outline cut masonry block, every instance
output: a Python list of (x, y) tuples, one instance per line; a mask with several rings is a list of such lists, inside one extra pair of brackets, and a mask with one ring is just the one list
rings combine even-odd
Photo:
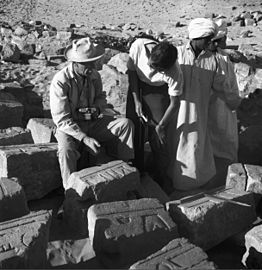
[(11, 127), (9, 128), (0, 130), (0, 146), (12, 145), (27, 144), (33, 143), (33, 140), (31, 135), (30, 130), (21, 128), (22, 127)]
[(177, 223), (180, 235), (186, 237), (193, 243), (205, 250), (207, 250), (215, 246), (231, 236), (240, 232), (252, 224), (256, 217), (253, 194), (245, 192), (237, 192), (231, 189), (221, 190), (210, 194), (204, 194), (204, 193), (189, 197), (176, 201), (168, 202), (167, 207), (172, 218)]
[(0, 129), (3, 129), (14, 126), (22, 126), (23, 109), (23, 105), (19, 102), (16, 100), (14, 96), (8, 93), (1, 91), (0, 92)]
[(257, 194), (261, 194), (262, 196), (262, 168), (261, 166), (251, 165), (246, 164), (244, 165), (247, 175), (247, 180), (246, 191), (249, 191)]
[(137, 187), (140, 183), (139, 174), (138, 170), (134, 167), (129, 166), (126, 162), (120, 160), (116, 160), (100, 166), (96, 166), (84, 169), (80, 171), (72, 173), (70, 177), (69, 177), (67, 189), (71, 189), (75, 191), (79, 196), (81, 200), (88, 200), (93, 199), (99, 202), (104, 202), (117, 200), (126, 199), (126, 193), (137, 189)]
[(27, 130), (28, 128), (31, 132), (34, 143), (45, 143), (56, 142), (56, 139), (53, 134), (53, 128), (55, 127), (54, 123), (52, 119), (44, 118), (34, 118), (30, 119), (27, 125)]
[(49, 234), (49, 228), (51, 220), (51, 211), (42, 210), (44, 211), (33, 212), (21, 218), (11, 220), (0, 223), (0, 268), (4, 269), (17, 268), (15, 269), (22, 268), (26, 269), (29, 268), (45, 268), (47, 261), (46, 251)]
[(248, 232), (246, 233), (245, 238), (246, 253), (243, 255), (242, 262), (246, 267), (251, 268), (261, 269), (262, 267), (262, 225), (258, 225), (253, 228)]
[(228, 167), (228, 170), (226, 182), (226, 187), (228, 188), (232, 188), (238, 191), (246, 191), (246, 187), (247, 181), (246, 172), (244, 166), (240, 163), (236, 163), (231, 165)]
[(88, 222), (89, 236), (98, 259), (107, 267), (125, 267), (157, 251), (173, 239), (178, 237), (177, 227), (162, 204), (156, 199), (141, 199), (98, 204), (90, 207), (88, 211)]
[(19, 184), (17, 179), (13, 178), (0, 178), (0, 222), (20, 217), (29, 213), (29, 211), (25, 194), (23, 189), (21, 185)]
[(157, 252), (142, 260), (132, 265), (129, 269), (136, 270), (140, 269), (145, 270), (174, 269), (217, 269), (214, 263), (209, 261), (206, 253), (200, 248), (194, 245), (184, 238), (178, 238), (171, 241), (167, 245)]
[(119, 160), (115, 160), (102, 165), (87, 168), (77, 172), (72, 173), (68, 181), (68, 185), (65, 197), (64, 206), (65, 217), (71, 228), (80, 232), (84, 235), (88, 232), (87, 210), (92, 204), (106, 202), (125, 200), (132, 199), (136, 199), (139, 192), (137, 191), (141, 188), (140, 183), (139, 174), (136, 168), (130, 166), (126, 163)]
[(24, 188), (27, 200), (38, 199), (44, 196), (55, 189), (62, 185), (60, 170), (57, 157), (57, 143), (50, 143), (48, 144), (29, 144), (10, 146), (4, 146), (0, 147), (0, 177), (8, 177), (6, 178), (14, 177), (18, 178), (19, 182), (22, 186)]

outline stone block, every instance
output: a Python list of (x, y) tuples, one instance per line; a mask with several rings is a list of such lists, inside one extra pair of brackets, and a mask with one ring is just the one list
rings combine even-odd
[(244, 255), (243, 254), (242, 262), (246, 267), (260, 269), (262, 268), (262, 225), (258, 225), (253, 228), (248, 232), (246, 233), (245, 238), (245, 243), (246, 251)]
[(247, 180), (246, 191), (252, 192), (254, 193), (261, 194), (262, 196), (262, 168), (261, 166), (251, 165), (246, 164), (244, 165), (247, 175)]
[(124, 74), (127, 73), (128, 67), (127, 69), (127, 64), (129, 57), (130, 56), (126, 53), (118, 53), (117, 55), (113, 56), (107, 64), (110, 66), (112, 66), (118, 70), (120, 72)]
[(129, 265), (136, 261), (144, 258), (157, 251), (173, 239), (178, 237), (177, 227), (162, 204), (156, 199), (141, 199), (98, 204), (90, 206), (88, 212), (88, 222), (89, 236), (98, 259), (107, 267), (115, 267), (117, 268)]
[(72, 189), (77, 193), (81, 200), (94, 200), (97, 202), (105, 202), (119, 200), (123, 200), (127, 198), (127, 193), (134, 190), (137, 190), (138, 185), (140, 185), (139, 172), (135, 167), (132, 167), (125, 162), (120, 160), (116, 160), (107, 163), (100, 166), (96, 166), (84, 169), (80, 171), (72, 173), (70, 177), (69, 177), (67, 189)]
[(240, 163), (234, 163), (236, 164), (231, 164), (228, 168), (226, 183), (226, 187), (228, 188), (232, 188), (238, 191), (246, 191), (247, 179), (246, 171), (245, 170), (244, 166)]
[(49, 228), (51, 220), (51, 212), (44, 210), (43, 211), (33, 212), (23, 217), (0, 223), (0, 268), (4, 269), (17, 268), (15, 269), (24, 268), (26, 269), (31, 268), (45, 268), (47, 261), (46, 251), (49, 234)]
[(33, 143), (33, 141), (30, 130), (21, 128), (22, 127), (9, 127), (11, 128), (4, 129), (0, 129), (0, 146), (12, 145), (27, 144)]
[(256, 217), (253, 194), (245, 192), (239, 192), (233, 189), (227, 189), (219, 191), (213, 192), (210, 194), (200, 194), (179, 200), (170, 202), (167, 205), (168, 210), (172, 218), (177, 223), (180, 235), (189, 239), (193, 243), (205, 250), (207, 250), (219, 244), (231, 236), (240, 232), (252, 224)]
[(20, 217), (29, 213), (29, 211), (24, 191), (21, 185), (19, 184), (17, 179), (13, 178), (0, 178), (0, 222)]
[(27, 200), (37, 199), (41, 198), (53, 190), (62, 185), (60, 170), (57, 155), (57, 143), (50, 143), (48, 144), (27, 144), (11, 146), (4, 146), (0, 147), (0, 177), (8, 177), (6, 178), (14, 177), (18, 178), (19, 182), (22, 186), (24, 188)]
[(184, 238), (179, 238), (174, 240), (173, 240), (167, 244), (167, 245), (157, 252), (142, 260), (132, 265), (129, 269), (135, 270), (136, 269), (146, 270), (146, 269), (150, 270), (167, 269), (217, 269), (214, 263), (209, 261), (206, 253), (200, 248), (194, 245)]
[(71, 174), (65, 197), (64, 206), (65, 218), (72, 230), (76, 230), (83, 235), (87, 235), (88, 229), (87, 212), (89, 207), (93, 204), (98, 203), (116, 201), (132, 199), (136, 199), (139, 195), (139, 191), (141, 188), (140, 183), (139, 174), (136, 168), (130, 166), (125, 162), (117, 160), (106, 163), (99, 166), (90, 167)]
[(52, 119), (44, 118), (34, 118), (30, 119), (27, 125), (27, 130), (28, 128), (31, 132), (34, 143), (45, 143), (56, 142), (56, 139), (53, 134), (53, 128), (55, 127), (54, 123)]
[(23, 109), (23, 105), (19, 102), (16, 100), (14, 96), (8, 93), (0, 91), (0, 129), (4, 129), (9, 127), (16, 126), (21, 127), (22, 125)]

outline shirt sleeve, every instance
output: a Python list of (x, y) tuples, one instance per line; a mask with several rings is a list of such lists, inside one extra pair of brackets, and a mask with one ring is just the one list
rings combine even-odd
[(183, 74), (181, 69), (177, 61), (176, 62), (173, 66), (167, 73), (164, 77), (164, 82), (165, 80), (168, 85), (168, 92), (170, 96), (178, 96), (182, 94), (183, 90)]
[(71, 136), (80, 141), (83, 139), (86, 135), (81, 129), (75, 121), (73, 120), (69, 103), (68, 97), (68, 93), (70, 85), (65, 80), (61, 78), (61, 74), (56, 74), (51, 83), (50, 90), (50, 104), (51, 114), (54, 122), (58, 129), (63, 132)]

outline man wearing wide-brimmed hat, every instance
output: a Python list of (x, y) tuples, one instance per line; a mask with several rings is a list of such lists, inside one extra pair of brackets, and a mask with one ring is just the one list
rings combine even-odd
[(69, 175), (77, 170), (77, 161), (80, 156), (79, 150), (81, 145), (86, 146), (89, 152), (95, 155), (99, 152), (100, 144), (114, 139), (118, 141), (117, 146), (116, 153), (110, 153), (120, 159), (127, 161), (134, 158), (133, 149), (133, 123), (129, 120), (125, 118), (116, 118), (101, 114), (106, 105), (106, 100), (104, 92), (102, 90), (102, 83), (100, 74), (95, 68), (95, 61), (99, 60), (104, 54), (104, 47), (94, 44), (88, 37), (73, 41), (72, 45), (67, 48), (65, 52), (65, 57), (70, 63), (55, 75), (52, 81), (50, 89), (50, 105), (52, 117), (56, 127), (55, 135), (58, 142), (58, 152), (60, 165), (64, 188), (67, 189)]

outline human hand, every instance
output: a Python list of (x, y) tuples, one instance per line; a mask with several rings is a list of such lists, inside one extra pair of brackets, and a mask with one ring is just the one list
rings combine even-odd
[(136, 101), (135, 104), (135, 108), (136, 114), (139, 116), (137, 117), (142, 117), (143, 112), (142, 111), (142, 105), (140, 101)]
[(83, 142), (87, 147), (89, 152), (94, 155), (96, 155), (100, 152), (100, 148), (101, 146), (99, 142), (93, 138), (86, 136), (85, 138), (84, 136)]
[(164, 127), (165, 126), (157, 125), (155, 128), (157, 134), (160, 142), (161, 144), (165, 144), (166, 142), (166, 135)]

